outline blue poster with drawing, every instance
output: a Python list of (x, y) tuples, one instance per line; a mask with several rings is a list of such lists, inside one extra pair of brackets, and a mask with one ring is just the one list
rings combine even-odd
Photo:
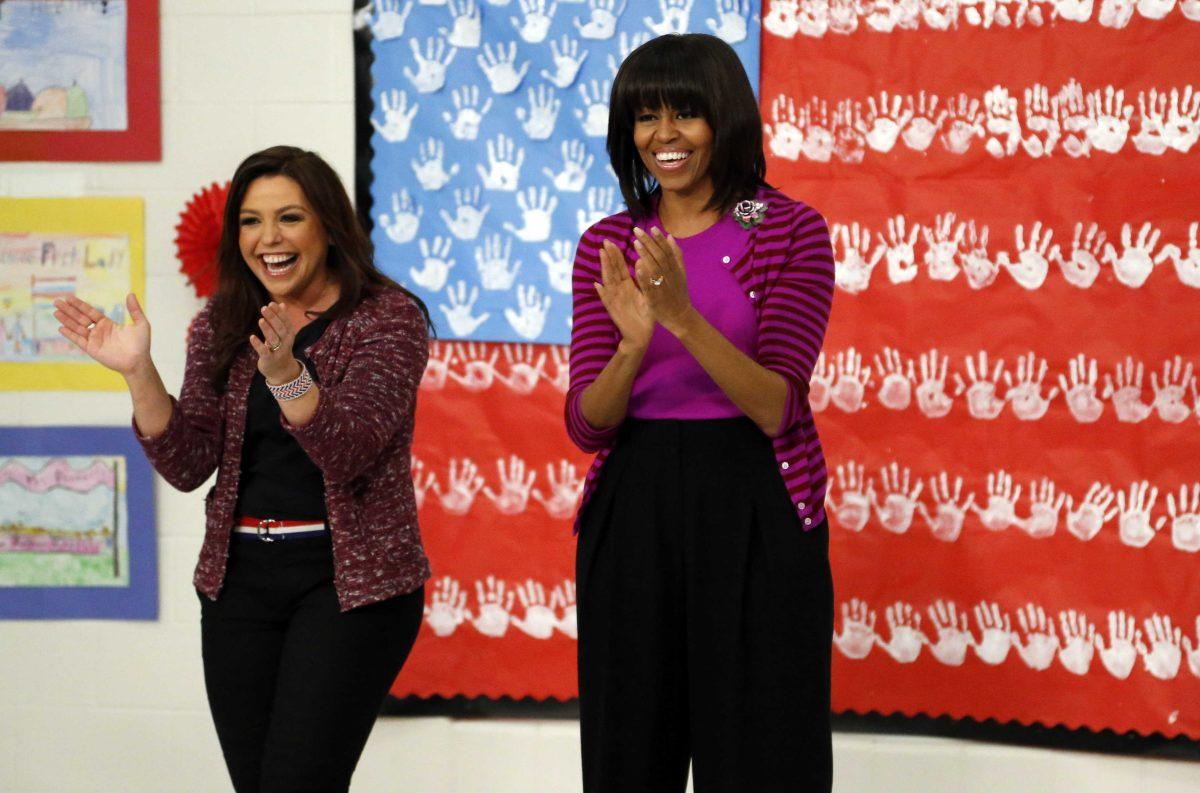
[(579, 236), (593, 223), (625, 208), (605, 151), (610, 85), (620, 63), (633, 48), (659, 34), (693, 31), (716, 34), (735, 46), (753, 85), (758, 84), (759, 56), (758, 4), (743, 0), (586, 0), (448, 0), (440, 6), (404, 0), (378, 0), (370, 21), (373, 34), (373, 239), (381, 268), (427, 301), (441, 338), (566, 344), (569, 337), (572, 262)]

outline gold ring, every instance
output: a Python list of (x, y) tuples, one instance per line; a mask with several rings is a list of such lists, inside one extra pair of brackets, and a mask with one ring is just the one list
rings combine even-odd
[(281, 346), (281, 343), (278, 343), (274, 345), (269, 347), (270, 352), (275, 352), (279, 350)]
[(665, 276), (660, 274), (659, 276), (651, 278), (650, 281), (651, 284), (656, 287), (661, 286), (665, 280)]
[(96, 326), (96, 322), (92, 322), (87, 325), (86, 330), (89, 332), (95, 328)]

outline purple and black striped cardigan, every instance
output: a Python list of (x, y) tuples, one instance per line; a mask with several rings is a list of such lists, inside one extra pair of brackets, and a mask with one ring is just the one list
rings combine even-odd
[[(819, 525), (825, 517), (826, 466), (808, 399), (809, 382), (827, 327), (834, 288), (834, 261), (826, 222), (818, 212), (772, 188), (760, 188), (756, 198), (768, 205), (762, 222), (746, 231), (752, 237), (744, 255), (729, 266), (745, 296), (755, 306), (757, 321), (757, 362), (784, 377), (789, 388), (780, 432), (772, 440), (780, 471), (805, 531)], [(573, 319), (570, 349), (570, 380), (565, 409), (567, 432), (573, 442), (585, 452), (598, 452), (585, 480), (580, 513), (597, 486), (599, 473), (614, 444), (619, 428), (595, 429), (584, 419), (580, 405), (582, 392), (597, 377), (617, 349), (620, 336), (592, 284), (601, 280), (599, 249), (606, 238), (621, 248), (628, 261), (633, 261), (633, 218), (626, 212), (603, 219), (583, 233), (576, 255), (573, 274)]]

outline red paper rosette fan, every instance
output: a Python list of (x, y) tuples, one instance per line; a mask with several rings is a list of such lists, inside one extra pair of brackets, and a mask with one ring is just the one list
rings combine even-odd
[(226, 182), (222, 185), (215, 183), (194, 195), (180, 215), (180, 221), (176, 228), (175, 245), (182, 272), (194, 288), (198, 297), (209, 297), (215, 290), (218, 276), (217, 253), (222, 227), (222, 219), (230, 184)]

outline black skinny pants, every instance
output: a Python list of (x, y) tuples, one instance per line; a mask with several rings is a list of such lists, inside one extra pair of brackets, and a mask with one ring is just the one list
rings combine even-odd
[(246, 542), (234, 538), (224, 587), (216, 602), (202, 596), (202, 648), (207, 695), (220, 743), (236, 793), (339, 793), (346, 790), (385, 696), (413, 645), (422, 617), (424, 589), (340, 613), (333, 584), (333, 557), (329, 538)]
[(830, 664), (833, 611), (827, 523), (803, 532), (777, 468), (770, 441), (748, 419), (626, 421), (582, 520), (577, 550), (578, 648), (584, 793), (682, 793), (691, 759), (695, 793), (826, 793), (831, 789)]

